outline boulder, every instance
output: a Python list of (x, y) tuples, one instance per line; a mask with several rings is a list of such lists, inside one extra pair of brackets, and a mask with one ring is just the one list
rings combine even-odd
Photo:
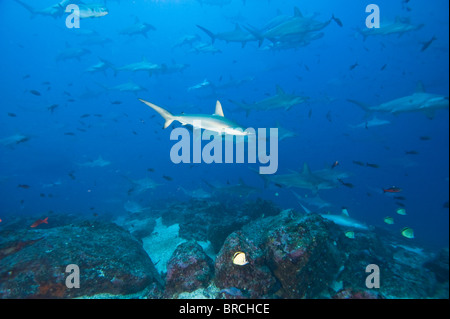
[[(104, 293), (118, 295), (132, 294), (140, 291), (152, 284), (161, 286), (162, 282), (151, 260), (138, 241), (122, 228), (112, 223), (87, 221), (80, 223), (45, 229), (24, 229), (6, 237), (0, 235), (0, 298), (71, 298), (83, 296), (91, 296)], [(80, 288), (67, 288), (66, 279), (72, 272), (66, 272), (66, 267), (71, 264), (78, 265)]]
[(178, 246), (172, 255), (167, 265), (166, 286), (165, 292), (167, 297), (184, 292), (191, 292), (198, 289), (207, 287), (213, 275), (214, 271), (213, 262), (211, 258), (206, 255), (201, 246), (194, 241), (190, 241), (178, 245)]

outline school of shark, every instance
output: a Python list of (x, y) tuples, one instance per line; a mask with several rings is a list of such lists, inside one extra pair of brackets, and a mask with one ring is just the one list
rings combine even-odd
[[(448, 14), (441, 2), (433, 0), (427, 5), (412, 0), (378, 1), (379, 11), (365, 11), (365, 5), (345, 4), (324, 0), (314, 2), (245, 0), (138, 1), (112, 0), (16, 0), (2, 3), (5, 47), (2, 65), (2, 110), (0, 114), (0, 239), (0, 298), (16, 297), (1, 269), (16, 256), (45, 244), (57, 228), (82, 223), (111, 222), (136, 237), (152, 262), (153, 284), (161, 288), (145, 290), (149, 298), (181, 298), (183, 292), (214, 298), (286, 298), (323, 297), (323, 286), (318, 294), (299, 293), (304, 284), (293, 287), (279, 272), (308, 274), (287, 267), (270, 268), (281, 259), (295, 265), (310, 252), (295, 251), (290, 231), (320, 233), (318, 224), (329, 225), (330, 233), (354, 251), (344, 254), (346, 259), (368, 242), (384, 244), (390, 252), (406, 251), (428, 259), (422, 247), (445, 248), (448, 258), (449, 121)], [(169, 285), (177, 268), (171, 263), (186, 248), (186, 252), (202, 251), (214, 269), (202, 291)], [(331, 278), (326, 297), (344, 293), (346, 270), (343, 265)], [(85, 296), (42, 284), (39, 292), (27, 292), (23, 297)], [(121, 285), (128, 274), (113, 277), (103, 287)], [(253, 284), (256, 277), (265, 279), (265, 288)], [(283, 257), (273, 246), (280, 242), (283, 246)], [(247, 276), (234, 274), (254, 266)], [(400, 296), (389, 290), (384, 296)], [(20, 230), (22, 239), (12, 239)], [(98, 277), (108, 278), (107, 270)], [(49, 253), (58, 248), (46, 246)]]

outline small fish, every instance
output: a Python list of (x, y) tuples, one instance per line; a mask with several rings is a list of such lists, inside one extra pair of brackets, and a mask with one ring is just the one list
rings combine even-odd
[(352, 231), (347, 231), (344, 233), (347, 238), (354, 239), (355, 237), (355, 233)]
[(30, 186), (26, 184), (19, 184), (18, 186), (19, 188), (28, 189), (30, 188)]
[(98, 117), (102, 117), (102, 114), (95, 114), (92, 116)]
[(48, 217), (46, 217), (46, 218), (42, 220), (43, 219), (39, 219), (34, 222), (34, 223), (29, 227), (34, 228), (38, 226), (43, 223), (48, 224)]
[(148, 168), (147, 171), (149, 172), (153, 172), (156, 171), (152, 168)]
[(431, 44), (433, 42), (437, 39), (434, 35), (429, 41), (425, 42), (423, 42), (423, 45), (421, 49), (421, 52), (424, 52)]
[(395, 204), (401, 207), (406, 207), (404, 206), (406, 205), (401, 202), (395, 202)]
[(110, 103), (114, 105), (118, 105), (122, 104), (122, 102), (117, 100), (112, 102)]
[(414, 150), (409, 150), (411, 151), (405, 151), (405, 154), (408, 155), (415, 155), (420, 154), (418, 152)]
[(2, 221), (2, 219), (0, 219), (0, 224)]
[(402, 215), (407, 215), (406, 210), (405, 208), (398, 208), (396, 211), (397, 214)]
[(380, 69), (382, 72), (387, 66), (387, 64), (384, 64)]
[(332, 169), (339, 165), (339, 163), (340, 162), (336, 161), (332, 164), (331, 169)]
[(308, 118), (311, 118), (312, 116), (312, 109), (310, 109), (308, 113)]
[(52, 113), (53, 113), (55, 109), (60, 105), (57, 104), (54, 104), (50, 105), (48, 108), (47, 106), (47, 110), (48, 110)]
[(247, 262), (245, 253), (241, 252), (236, 252), (233, 257), (232, 260), (233, 264), (241, 266), (248, 264), (248, 260)]
[(75, 180), (76, 178), (74, 174), (74, 172), (69, 172), (68, 175), (72, 180)]
[(36, 96), (41, 96), (41, 93), (39, 91), (35, 90), (30, 90), (30, 93)]
[(407, 199), (403, 196), (394, 196), (393, 198), (397, 200), (405, 200)]
[(353, 161), (352, 160), (353, 164), (361, 166), (365, 166), (365, 164), (363, 162), (359, 161)]
[(75, 136), (75, 133), (71, 132), (65, 132), (64, 135), (69, 136)]
[(169, 181), (172, 181), (173, 179), (173, 178), (169, 176), (163, 175), (163, 178)]
[(366, 166), (369, 167), (375, 168), (379, 168), (379, 165), (378, 164), (370, 163), (366, 163)]
[(45, 194), (44, 193), (40, 193), (40, 197), (45, 197)]
[(28, 74), (25, 75), (21, 78), (24, 80), (30, 78), (30, 75)]
[(409, 227), (406, 227), (401, 230), (401, 233), (404, 237), (412, 239), (413, 237), (414, 239), (414, 233), (413, 229)]
[(398, 193), (402, 191), (402, 189), (395, 186), (392, 186), (392, 187), (385, 189), (383, 189), (383, 192), (386, 193)]
[(356, 62), (356, 63), (350, 66), (349, 69), (350, 70), (352, 70), (356, 68), (359, 64)]
[(390, 216), (386, 217), (385, 216), (384, 221), (385, 223), (390, 225), (394, 224), (394, 220), (393, 217), (388, 217)]
[(431, 140), (431, 137), (427, 136), (420, 136), (419, 139), (423, 141), (426, 141)]
[(16, 115), (17, 114), (13, 113), (8, 112), (7, 115), (11, 117), (16, 117)]
[(86, 118), (90, 116), (90, 114), (84, 114), (79, 117), (81, 118)]

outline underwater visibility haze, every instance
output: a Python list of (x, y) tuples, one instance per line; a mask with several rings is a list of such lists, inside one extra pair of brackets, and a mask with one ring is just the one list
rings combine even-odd
[[(39, 0), (0, 1), (2, 44), (1, 56), (0, 167), (0, 298), (197, 298), (220, 299), (269, 298), (448, 298), (449, 260), (449, 2), (442, 0), (379, 0), (374, 7), (360, 1), (228, 0)], [(382, 274), (381, 284), (376, 278), (367, 283), (368, 265)], [(79, 279), (66, 280), (71, 270), (79, 270)], [(244, 154), (239, 162), (237, 152), (243, 144)], [(236, 154), (226, 161), (230, 147)], [(252, 145), (258, 149), (252, 162)]]

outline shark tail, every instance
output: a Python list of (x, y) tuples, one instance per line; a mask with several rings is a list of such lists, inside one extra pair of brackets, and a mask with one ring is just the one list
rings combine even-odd
[(38, 15), (38, 13), (34, 8), (27, 4), (19, 0), (14, 0), (21, 5), (28, 11), (31, 13), (31, 19), (32, 19)]
[(203, 31), (210, 37), (211, 37), (211, 38), (213, 45), (216, 38), (216, 35), (214, 33), (207, 29), (201, 26), (197, 25), (195, 25)]
[(164, 109), (160, 107), (142, 99), (138, 99), (142, 102), (153, 109), (164, 118), (165, 122), (164, 125), (164, 129), (171, 125), (171, 124), (175, 119), (175, 118), (171, 113)]
[(256, 28), (249, 25), (247, 26), (243, 26), (244, 28), (258, 40), (258, 45), (260, 48), (264, 40), (264, 36), (263, 36), (261, 31), (257, 30)]
[(371, 107), (367, 104), (362, 102), (350, 99), (347, 99), (347, 101), (352, 103), (355, 104), (363, 109), (366, 113), (365, 118), (369, 117), (371, 116), (373, 111), (372, 111)]
[(338, 18), (335, 17), (333, 13), (331, 19), (332, 20), (336, 22), (336, 25), (337, 23), (339, 27), (343, 27), (343, 25), (342, 21)]
[(248, 104), (243, 101), (244, 102), (233, 101), (235, 100), (228, 99), (228, 101), (236, 105), (240, 108), (244, 110), (245, 110), (246, 114), (246, 117), (248, 117), (250, 113), (251, 110), (249, 106), (248, 108)]

